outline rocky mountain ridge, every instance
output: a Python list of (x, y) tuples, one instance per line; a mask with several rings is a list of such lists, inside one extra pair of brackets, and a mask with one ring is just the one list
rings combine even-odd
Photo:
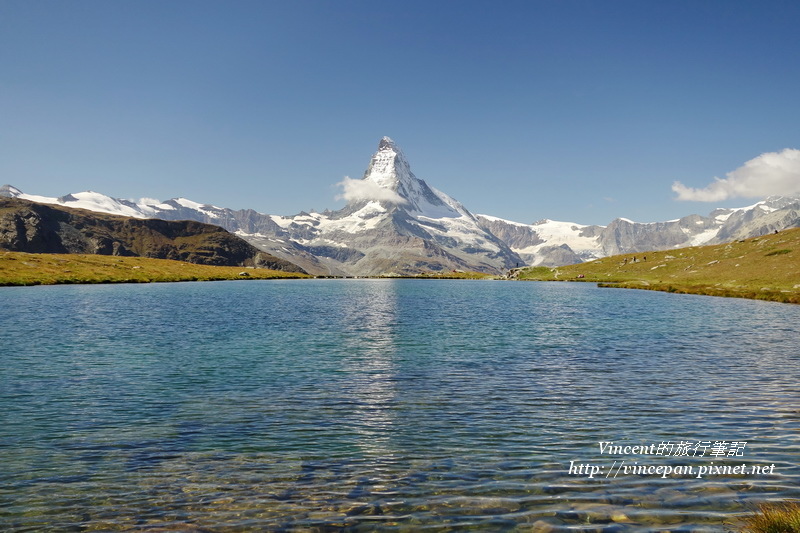
[(7, 185), (0, 188), (0, 195), (144, 218), (175, 220), (189, 219), (220, 226), (235, 233), (261, 250), (296, 264), (314, 275), (386, 275), (464, 269), (497, 274), (520, 265), (560, 266), (611, 255), (728, 242), (800, 225), (800, 198), (772, 197), (745, 208), (713, 210), (708, 216), (692, 215), (668, 222), (640, 223), (620, 218), (604, 226), (544, 220), (528, 225), (487, 215), (475, 215), (457, 201), (414, 175), (404, 154), (390, 138), (383, 137), (361, 180), (345, 180), (346, 207), (336, 211), (302, 213), (292, 216), (269, 215), (250, 210), (234, 210), (177, 198), (163, 202), (122, 200), (91, 192), (74, 193), (58, 198), (33, 196)]
[(48, 205), (18, 198), (0, 197), (0, 249), (32, 253), (73, 253), (124, 256), (135, 256), (178, 260), (198, 264), (224, 266), (253, 266), (291, 272), (303, 272), (298, 266), (259, 250), (250, 244), (220, 227), (191, 220), (171, 221), (125, 217), (60, 206)]
[(694, 246), (720, 244), (755, 237), (788, 228), (800, 226), (800, 198), (778, 197), (768, 198), (748, 207), (729, 209), (716, 209), (707, 216), (691, 215), (672, 221), (648, 223), (640, 223), (621, 218), (616, 219), (607, 226), (590, 226), (546, 220), (527, 225), (483, 215), (477, 215), (488, 229), (510, 244), (511, 248), (530, 266), (561, 266), (618, 254), (637, 253), (653, 250), (664, 250)]

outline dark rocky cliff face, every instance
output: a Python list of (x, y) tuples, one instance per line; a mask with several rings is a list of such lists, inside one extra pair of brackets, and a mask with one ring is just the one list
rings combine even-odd
[(254, 266), (292, 272), (304, 272), (300, 267), (261, 251), (242, 239), (217, 226), (189, 220), (177, 221), (131, 218), (43, 204), (12, 198), (0, 198), (0, 249), (32, 253), (74, 253), (145, 257), (178, 260), (200, 264), (224, 266)]

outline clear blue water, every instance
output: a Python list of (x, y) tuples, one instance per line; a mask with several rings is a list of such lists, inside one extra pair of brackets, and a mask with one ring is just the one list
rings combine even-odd
[[(0, 531), (163, 530), (446, 530), (514, 531), (547, 528), (588, 531), (725, 530), (758, 502), (800, 497), (800, 306), (741, 300), (598, 288), (590, 284), (399, 280), (297, 280), (286, 281), (2, 288), (0, 296)], [(601, 455), (598, 442), (632, 445), (686, 442), (746, 442), (739, 455), (689, 456)], [(623, 459), (626, 465), (694, 467), (693, 475), (611, 472)], [(746, 473), (694, 474), (713, 465), (746, 465)], [(570, 472), (571, 461), (605, 468), (594, 477)], [(752, 466), (772, 466), (768, 473), (753, 474)]]

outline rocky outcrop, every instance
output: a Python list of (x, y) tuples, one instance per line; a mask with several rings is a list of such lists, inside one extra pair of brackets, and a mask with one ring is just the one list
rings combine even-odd
[(674, 248), (685, 244), (687, 240), (687, 234), (682, 230), (680, 221), (644, 224), (632, 222), (624, 219), (616, 219), (609, 224), (602, 233), (599, 240), (604, 255), (611, 255)]
[(178, 260), (200, 264), (224, 266), (253, 266), (293, 272), (304, 272), (298, 266), (261, 251), (242, 239), (217, 226), (189, 220), (179, 221), (168, 221), (157, 219), (139, 219), (42, 204), (16, 198), (0, 197), (0, 249), (32, 253), (75, 253), (122, 256), (134, 256)]
[(567, 244), (562, 244), (558, 246), (543, 246), (538, 249), (535, 259), (537, 266), (546, 266), (551, 267), (575, 264), (583, 262), (582, 258), (575, 253)]
[(508, 245), (511, 249), (516, 250), (545, 243), (544, 239), (539, 236), (531, 225), (515, 223), (482, 215), (478, 215), (477, 217), (482, 227), (496, 236)]

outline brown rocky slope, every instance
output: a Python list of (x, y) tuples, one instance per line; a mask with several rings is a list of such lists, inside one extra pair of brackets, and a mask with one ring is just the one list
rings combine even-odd
[(44, 204), (13, 198), (0, 198), (0, 250), (34, 253), (71, 253), (143, 257), (178, 260), (199, 264), (223, 266), (253, 266), (291, 272), (304, 272), (300, 267), (259, 250), (242, 239), (218, 226), (192, 221), (167, 221), (156, 219), (139, 219)]

